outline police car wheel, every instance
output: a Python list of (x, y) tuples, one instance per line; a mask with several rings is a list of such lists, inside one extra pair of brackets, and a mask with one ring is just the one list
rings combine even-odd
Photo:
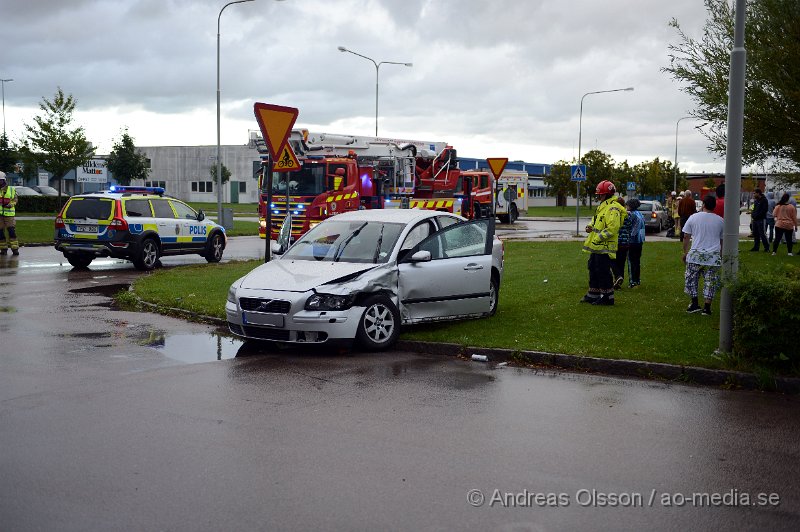
[(205, 255), (206, 260), (211, 263), (219, 262), (223, 255), (224, 246), (222, 237), (219, 233), (215, 233), (211, 238), (209, 242), (207, 251)]
[(499, 282), (497, 276), (494, 274), (492, 274), (490, 285), (490, 306), (489, 315), (493, 317), (496, 313), (498, 305), (499, 293)]
[(156, 241), (151, 238), (147, 238), (142, 243), (138, 255), (133, 262), (135, 267), (140, 270), (152, 270), (157, 264), (159, 257), (159, 250)]
[(388, 297), (381, 295), (375, 295), (368, 298), (364, 303), (365, 310), (359, 322), (357, 332), (357, 341), (362, 348), (372, 351), (380, 351), (385, 350), (392, 346), (399, 336), (400, 320), (399, 312), (395, 306)]
[(71, 265), (75, 268), (84, 269), (88, 267), (94, 259), (93, 255), (82, 253), (65, 253), (65, 257), (69, 263)]

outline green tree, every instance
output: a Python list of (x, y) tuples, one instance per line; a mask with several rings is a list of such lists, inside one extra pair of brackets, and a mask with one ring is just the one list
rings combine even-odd
[[(627, 182), (636, 182), (634, 171), (628, 164), (627, 160), (615, 165), (612, 171), (613, 178), (612, 179), (616, 186), (621, 187), (625, 187), (618, 190), (621, 192), (627, 189)], [(641, 190), (637, 182), (637, 192), (641, 194)]]
[(19, 156), (17, 150), (9, 142), (5, 134), (0, 134), (0, 171), (7, 173), (15, 171)]
[(575, 184), (571, 182), (570, 165), (565, 161), (561, 160), (551, 165), (551, 169), (550, 174), (544, 176), (543, 181), (546, 186), (547, 194), (556, 197), (556, 206), (566, 207), (566, 199), (575, 189)]
[[(232, 175), (229, 169), (223, 164), (221, 164), (222, 176), (222, 184), (227, 183)], [(217, 176), (217, 168), (216, 164), (211, 166), (210, 171), (210, 176), (213, 182), (216, 184)]]
[[(588, 196), (590, 208), (596, 187), (601, 181), (608, 180), (613, 182), (614, 176), (614, 162), (610, 155), (595, 149), (584, 154), (581, 158), (580, 164), (586, 164), (586, 180), (583, 185), (581, 193), (582, 197)], [(620, 183), (614, 183), (619, 191)]]
[[(776, 161), (776, 168), (782, 168), (786, 164), (800, 166), (800, 93), (797, 89), (800, 81), (800, 3), (796, 0), (748, 0), (747, 5), (745, 43), (747, 54), (744, 120), (743, 160), (745, 164), (762, 163), (766, 160)], [(721, 154), (726, 153), (727, 133), (729, 69), (734, 27), (732, 6), (728, 0), (705, 0), (708, 16), (701, 39), (697, 40), (685, 34), (677, 20), (673, 19), (669, 24), (677, 30), (680, 43), (670, 46), (670, 64), (662, 70), (686, 85), (683, 90), (694, 99), (696, 107), (691, 116), (708, 123), (711, 127), (701, 129), (710, 142), (709, 150)]]
[(126, 129), (122, 134), (121, 139), (113, 145), (113, 148), (107, 159), (107, 167), (113, 174), (115, 179), (123, 186), (129, 185), (132, 180), (146, 180), (150, 170), (147, 157), (144, 154), (137, 152), (133, 141)]
[(62, 179), (66, 173), (86, 163), (94, 155), (94, 150), (86, 139), (84, 131), (82, 127), (71, 129), (76, 102), (72, 96), (65, 96), (60, 86), (51, 102), (44, 97), (39, 106), (44, 115), (35, 117), (34, 121), (35, 125), (24, 124), (27, 136), (24, 142), (36, 164), (40, 167), (51, 172), (58, 181), (58, 189), (60, 194)]

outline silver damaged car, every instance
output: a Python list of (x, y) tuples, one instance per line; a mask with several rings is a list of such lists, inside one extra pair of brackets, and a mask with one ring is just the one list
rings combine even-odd
[(449, 213), (414, 209), (377, 209), (344, 213), (325, 220), (300, 238), (278, 258), (258, 267), (232, 284), (227, 297), (226, 314), (231, 332), (244, 338), (286, 343), (336, 343), (350, 346), (354, 340), (365, 350), (385, 350), (397, 340), (401, 325), (435, 321), (486, 317), (496, 313), (503, 272), (503, 245), (494, 233), (494, 220), (486, 219), (471, 221)]

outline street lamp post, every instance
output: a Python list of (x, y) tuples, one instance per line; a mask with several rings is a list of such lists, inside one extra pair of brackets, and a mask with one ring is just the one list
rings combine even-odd
[(412, 67), (414, 63), (406, 62), (383, 61), (377, 62), (371, 58), (348, 49), (339, 45), (338, 50), (342, 52), (347, 52), (371, 61), (374, 65), (376, 69), (375, 98), (375, 136), (378, 137), (378, 112), (379, 90), (379, 71), (380, 65), (385, 64), (402, 65), (408, 67)]
[(3, 138), (7, 138), (6, 135), (5, 111), (4, 106), (4, 86), (6, 82), (12, 82), (15, 80), (8, 78), (10, 79), (0, 79), (0, 83), (2, 86), (2, 103), (3, 125)]
[(681, 121), (687, 119), (694, 118), (690, 116), (686, 116), (681, 118), (676, 122), (675, 145), (674, 173), (673, 188), (672, 190), (675, 191), (677, 190), (677, 176), (678, 170), (677, 172), (678, 165), (677, 161), (678, 149), (678, 126)]
[(235, 4), (254, 1), (255, 0), (237, 0), (226, 3), (219, 11), (217, 28), (216, 85), (216, 117), (217, 139), (216, 162), (217, 210), (217, 219), (218, 223), (222, 224), (222, 190), (221, 147), (220, 92), (220, 22), (223, 11), (229, 6)]
[[(608, 90), (588, 92), (582, 96), (580, 105), (579, 124), (579, 140), (577, 164), (580, 164), (581, 152), (582, 130), (582, 117), (583, 101), (585, 97), (589, 95), (625, 91), (633, 91), (634, 87), (627, 87), (627, 88)], [(580, 203), (579, 199), (580, 193), (580, 181), (577, 181), (576, 198), (576, 235), (580, 234), (579, 221)]]

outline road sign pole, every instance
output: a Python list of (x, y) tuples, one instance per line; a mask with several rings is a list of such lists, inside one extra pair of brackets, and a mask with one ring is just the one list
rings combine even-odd
[(576, 184), (577, 185), (576, 190), (576, 236), (580, 236), (579, 219), (579, 209), (580, 203), (579, 205), (580, 189), (580, 181), (577, 181)]

